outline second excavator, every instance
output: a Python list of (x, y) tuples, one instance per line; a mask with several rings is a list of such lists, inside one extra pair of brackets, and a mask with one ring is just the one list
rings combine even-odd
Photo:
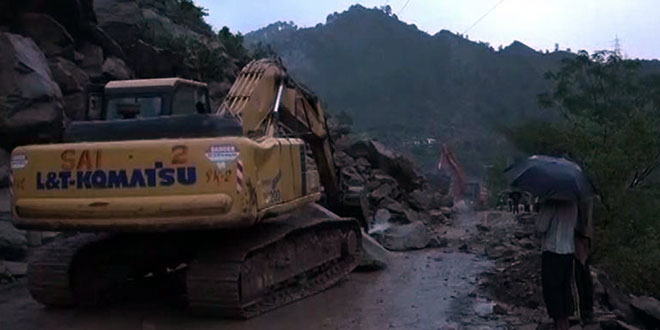
[(34, 252), (28, 266), (28, 289), (38, 302), (51, 306), (99, 305), (114, 300), (131, 281), (158, 275), (180, 278), (181, 292), (191, 312), (241, 318), (251, 317), (330, 287), (356, 267), (361, 253), (361, 233), (358, 221), (340, 217), (318, 204), (323, 195), (326, 205), (337, 205), (340, 195), (324, 111), (316, 97), (292, 79), (278, 60), (252, 61), (242, 70), (218, 111), (211, 111), (206, 84), (178, 78), (114, 81), (106, 84), (102, 98), (101, 120), (74, 122), (67, 127), (63, 143), (17, 147), (11, 154), (12, 214), (15, 226), (22, 229), (60, 231), (67, 234)]

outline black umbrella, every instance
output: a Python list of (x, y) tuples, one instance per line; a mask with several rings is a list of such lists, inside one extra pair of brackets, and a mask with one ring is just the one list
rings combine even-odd
[(529, 192), (538, 197), (545, 198), (577, 200), (593, 195), (593, 187), (584, 174), (581, 168), (576, 164), (566, 159), (540, 155), (535, 155), (521, 162), (514, 164), (505, 170), (505, 174), (511, 186)]

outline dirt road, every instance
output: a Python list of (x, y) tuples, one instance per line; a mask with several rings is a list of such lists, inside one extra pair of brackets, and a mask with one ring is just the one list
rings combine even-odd
[(115, 306), (92, 310), (53, 310), (44, 308), (32, 300), (24, 285), (20, 281), (0, 289), (0, 329), (174, 329), (408, 329), (509, 328), (504, 320), (492, 314), (493, 304), (475, 294), (482, 272), (492, 269), (492, 262), (475, 253), (460, 251), (461, 243), (473, 234), (475, 226), (481, 219), (481, 214), (461, 215), (448, 230), (449, 246), (445, 248), (397, 253), (393, 254), (388, 268), (382, 271), (367, 273), (354, 273), (339, 285), (320, 294), (247, 321), (233, 321), (197, 318), (189, 315), (182, 309), (156, 295)]

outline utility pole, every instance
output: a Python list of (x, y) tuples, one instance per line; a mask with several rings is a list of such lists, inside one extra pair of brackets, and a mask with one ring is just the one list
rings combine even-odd
[(618, 37), (618, 33), (616, 36), (615, 34), (614, 45), (614, 51), (617, 56), (622, 57), (621, 45), (620, 40)]

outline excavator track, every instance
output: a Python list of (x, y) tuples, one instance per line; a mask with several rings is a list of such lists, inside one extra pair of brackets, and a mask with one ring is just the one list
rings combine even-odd
[(38, 302), (51, 307), (86, 306), (102, 306), (119, 300), (130, 293), (127, 289), (132, 286), (139, 285), (139, 281), (148, 273), (166, 272), (166, 266), (174, 267), (192, 254), (190, 249), (181, 249), (185, 235), (163, 233), (159, 234), (124, 233), (100, 234), (85, 233), (58, 239), (41, 248), (32, 256), (28, 266), (28, 288), (31, 294)]
[(65, 307), (77, 304), (76, 291), (71, 269), (74, 259), (84, 248), (110, 238), (110, 235), (86, 234), (79, 234), (71, 237), (57, 239), (49, 244), (41, 248), (29, 259), (27, 276), (28, 288), (33, 298), (44, 305), (56, 307)]
[(311, 207), (260, 225), (243, 235), (230, 235), (217, 239), (213, 246), (206, 247), (189, 266), (186, 277), (187, 297), (189, 308), (193, 313), (234, 318), (249, 318), (327, 289), (349, 274), (357, 265), (361, 251), (359, 225), (355, 220), (342, 219), (318, 206)]
[(28, 268), (28, 288), (35, 300), (45, 305), (54, 307), (81, 306), (99, 306), (120, 300), (129, 288), (148, 273), (155, 273), (186, 265), (178, 271), (184, 275), (172, 277), (184, 282), (168, 287), (177, 293), (183, 293), (191, 313), (236, 318), (249, 318), (327, 289), (342, 279), (357, 266), (361, 251), (359, 224), (356, 220), (341, 218), (317, 205), (311, 205), (287, 214), (275, 217), (251, 228), (197, 232), (150, 233), (80, 234), (56, 240), (38, 250), (31, 259)]

